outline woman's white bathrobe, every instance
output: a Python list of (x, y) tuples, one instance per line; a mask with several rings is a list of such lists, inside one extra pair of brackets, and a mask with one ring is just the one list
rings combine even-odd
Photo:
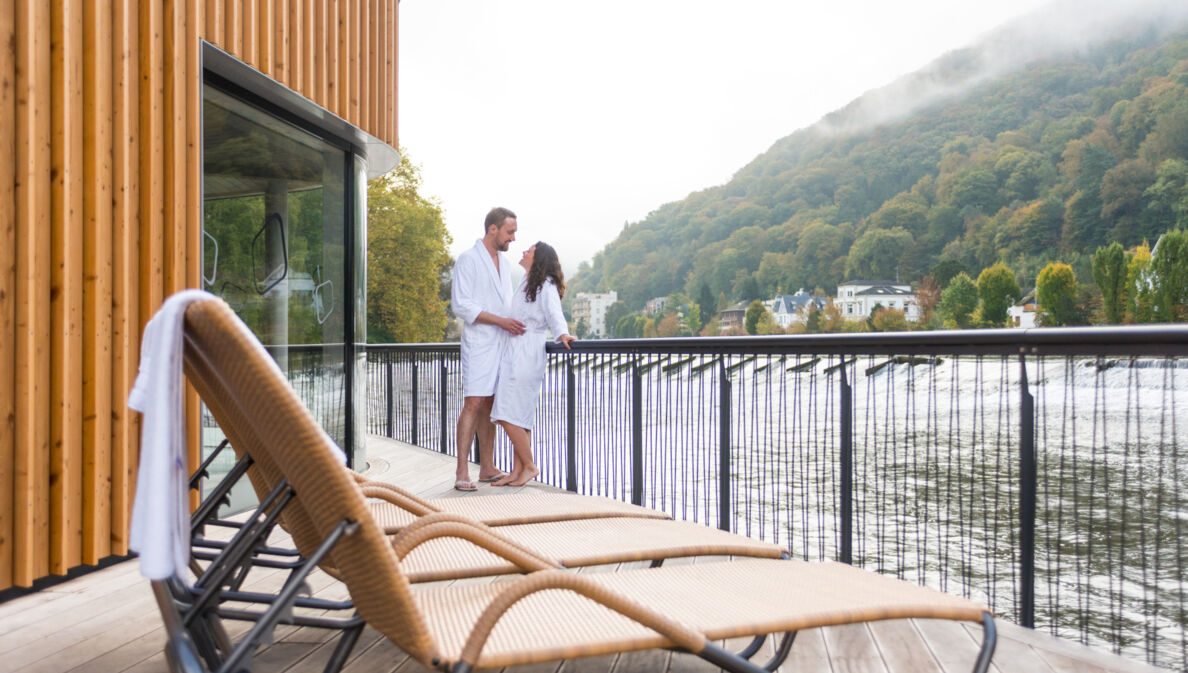
[(535, 302), (529, 302), (526, 296), (526, 277), (520, 284), (512, 302), (510, 316), (525, 324), (526, 330), (523, 335), (513, 336), (505, 332), (503, 348), (491, 417), (492, 421), (503, 421), (532, 430), (547, 362), (545, 347), (546, 331), (550, 331), (557, 337), (568, 333), (558, 290), (551, 280), (546, 279), (539, 290)]

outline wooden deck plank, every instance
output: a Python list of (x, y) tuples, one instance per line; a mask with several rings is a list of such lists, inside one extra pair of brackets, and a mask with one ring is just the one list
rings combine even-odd
[(887, 668), (866, 624), (849, 624), (830, 627), (824, 630), (826, 644), (833, 671), (837, 673), (887, 673)]
[(897, 619), (884, 621), (873, 622), (868, 626), (871, 633), (888, 669), (893, 672), (943, 673), (941, 666), (926, 645), (919, 633), (908, 620)]
[[(107, 568), (49, 589), (0, 604), (0, 649), (4, 670), (122, 673), (167, 673), (163, 650), (164, 636), (147, 581), (140, 578), (135, 561)], [(864, 625), (810, 629), (799, 634), (782, 671), (870, 672), (963, 672), (971, 669), (981, 640), (981, 627), (938, 620), (895, 620)], [(1162, 670), (999, 621), (1000, 643), (992, 669), (1000, 673), (1155, 673)], [(369, 439), (369, 455), (384, 478), (424, 497), (468, 497), (453, 490), (453, 458), (375, 437)], [(710, 673), (719, 669), (694, 655), (653, 651), (587, 658), (506, 669), (505, 673)], [(261, 650), (257, 658), (259, 670), (289, 673), (319, 672), (337, 641), (334, 631), (283, 625), (276, 630), (276, 643)], [(420, 673), (428, 670), (368, 627), (349, 659), (344, 673)], [(285, 572), (259, 569), (250, 574), (245, 589), (275, 592), (284, 581)], [(335, 599), (347, 597), (345, 587), (317, 570), (309, 577), (314, 596)], [(646, 567), (646, 563), (581, 569), (584, 573)], [(775, 650), (771, 638), (754, 660), (762, 664)], [(242, 634), (250, 625), (240, 622), (227, 622), (229, 633)], [(673, 559), (667, 564), (718, 562), (722, 559)], [(480, 492), (487, 494), (512, 493), (523, 489), (498, 489), (483, 485)], [(278, 532), (271, 541), (288, 545), (287, 536)], [(736, 651), (746, 639), (735, 639), (726, 645)], [(513, 581), (512, 577), (467, 580), (472, 581)], [(535, 483), (525, 489), (555, 490)]]
[[(977, 658), (981, 642), (972, 638), (970, 634), (961, 624), (946, 620), (922, 619), (913, 621), (914, 626), (922, 636), (932, 655), (945, 671), (970, 671)], [(991, 671), (1002, 673), (996, 666), (997, 654), (992, 661)]]

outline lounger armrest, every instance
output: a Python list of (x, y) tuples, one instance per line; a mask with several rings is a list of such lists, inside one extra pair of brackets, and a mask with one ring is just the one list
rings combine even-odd
[(416, 516), (428, 515), (437, 511), (410, 497), (396, 489), (390, 489), (381, 484), (369, 483), (360, 484), (360, 489), (365, 497), (378, 499), (387, 502)]
[(437, 511), (431, 503), (420, 497), (394, 484), (372, 480), (348, 468), (345, 468), (353, 480), (361, 487), (373, 487), (394, 494), (403, 499), (417, 504), (426, 511)]
[(421, 517), (392, 538), (392, 549), (401, 560), (422, 543), (437, 538), (452, 537), (466, 540), (495, 554), (528, 572), (557, 568), (559, 564), (552, 560), (545, 558), (522, 546), (498, 535), (482, 524), (455, 514), (439, 512)]
[(707, 641), (704, 634), (671, 619), (581, 575), (557, 570), (541, 570), (509, 584), (487, 607), (477, 621), (461, 653), (461, 660), (472, 666), (476, 666), (486, 641), (495, 626), (507, 611), (516, 603), (527, 596), (541, 591), (557, 589), (572, 591), (625, 616), (671, 640), (677, 646), (695, 654), (703, 649)]

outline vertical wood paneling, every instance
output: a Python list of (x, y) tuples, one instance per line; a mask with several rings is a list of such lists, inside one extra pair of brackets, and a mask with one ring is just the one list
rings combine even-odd
[(239, 58), (246, 63), (259, 69), (258, 36), (258, 0), (241, 0), (242, 26), (242, 43)]
[(289, 56), (289, 45), (287, 37), (289, 29), (290, 17), (290, 4), (285, 0), (275, 0), (275, 6), (272, 13), (270, 36), (271, 41), (270, 50), (273, 60), (272, 70), (274, 79), (281, 83), (293, 89), (294, 83), (290, 82), (292, 65)]
[(303, 54), (310, 50), (300, 48), (307, 42), (302, 39), (306, 25), (304, 18), (304, 10), (305, 2), (301, 0), (287, 0), (288, 16), (283, 32), (278, 38), (278, 47), (285, 52), (285, 83), (291, 88), (297, 91), (307, 90), (305, 78), (305, 67)]
[(51, 77), (52, 147), (51, 235), (52, 239), (51, 303), (51, 402), (50, 503), (51, 571), (60, 574), (81, 562), (82, 516), (82, 387), (83, 164), (82, 3), (66, 1), (52, 4), (52, 73)]
[(392, 147), (399, 148), (398, 101), (398, 79), (399, 75), (398, 62), (399, 22), (398, 1), (389, 3), (389, 27), (388, 34), (390, 41), (386, 71), (388, 78), (388, 86), (385, 92), (385, 99), (388, 103), (388, 129), (383, 137), (386, 142)]
[(364, 89), (366, 85), (370, 45), (366, 28), (368, 0), (355, 0), (352, 4), (354, 8), (352, 18), (352, 30), (351, 61), (352, 65), (351, 96), (351, 114), (350, 121), (358, 126), (366, 127), (365, 118), (367, 107), (367, 100)]
[(371, 0), (371, 12), (369, 24), (370, 34), (369, 78), (367, 86), (368, 100), (368, 113), (367, 122), (364, 128), (374, 128), (373, 134), (380, 138), (384, 137), (383, 123), (379, 113), (383, 92), (382, 66), (386, 44), (384, 40), (384, 25), (386, 18), (383, 0)]
[(340, 76), (338, 68), (339, 57), (340, 33), (339, 23), (340, 9), (338, 3), (326, 3), (326, 20), (322, 45), (319, 49), (324, 55), (324, 78), (323, 106), (339, 115), (342, 109), (339, 97), (339, 86)]
[(17, 168), (15, 187), (16, 225), (16, 303), (14, 501), (14, 583), (26, 586), (49, 572), (49, 491), (50, 323), (49, 296), (51, 256), (50, 137), (50, 7), (41, 0), (18, 0), (16, 8), (16, 120), (15, 129)]
[[(201, 218), (201, 181), (202, 177), (201, 154), (201, 67), (199, 29), (203, 24), (201, 2), (191, 0), (188, 4), (183, 41), (187, 74), (184, 82), (185, 138), (185, 181), (186, 205), (184, 221), (186, 262), (185, 286), (201, 288), (202, 223)], [(201, 442), (200, 408), (197, 392), (188, 385), (185, 394), (189, 458), (191, 466), (200, 464)], [(197, 491), (191, 491), (191, 506), (196, 507), (199, 499)]]
[(292, 41), (298, 45), (301, 53), (302, 67), (304, 75), (304, 86), (296, 90), (309, 92), (308, 97), (319, 101), (324, 100), (324, 95), (318, 88), (319, 84), (315, 72), (320, 59), (319, 53), (323, 47), (318, 31), (322, 25), (320, 5), (315, 13), (314, 0), (300, 0), (302, 7), (302, 20), (303, 32), (299, 33)]
[[(110, 0), (14, 0), (0, 3), (0, 590), (129, 551), (127, 537), (138, 461), (139, 417), (125, 406), (139, 364), (139, 340), (145, 322), (169, 293), (201, 284), (201, 39), (206, 39), (378, 137), (396, 143), (397, 0)], [(196, 462), (200, 436), (197, 394), (186, 392), (191, 460)]]
[(350, 114), (351, 64), (350, 49), (351, 45), (350, 28), (350, 19), (354, 3), (348, 0), (338, 6), (335, 49), (336, 65), (333, 75), (336, 86), (337, 107), (339, 116), (349, 118)]
[(273, 8), (274, 0), (258, 0), (257, 20), (258, 70), (274, 78), (280, 80), (276, 75), (275, 64), (276, 60), (273, 45), (274, 15)]
[(16, 178), (15, 142), (16, 114), (15, 92), (16, 74), (15, 5), (5, 4), (0, 9), (0, 588), (13, 585), (13, 543), (15, 419), (15, 384), (16, 326), (15, 322), (16, 276), (15, 184)]
[(162, 99), (162, 134), (165, 152), (162, 158), (163, 208), (161, 224), (164, 266), (163, 271), (163, 298), (186, 287), (186, 239), (187, 229), (184, 218), (187, 211), (186, 204), (187, 165), (185, 105), (187, 74), (186, 69), (185, 20), (187, 0), (164, 0), (163, 4)]
[(112, 265), (113, 261), (112, 200), (112, 59), (105, 48), (112, 33), (112, 13), (109, 7), (86, 3), (84, 22), (84, 53), (93, 55), (85, 61), (83, 106), (86, 113), (84, 143), (84, 290), (83, 501), (82, 558), (85, 563), (94, 564), (110, 553), (111, 526), (112, 346)]
[(224, 4), (223, 0), (205, 0), (204, 25), (204, 29), (202, 32), (202, 37), (213, 44), (219, 45), (224, 43), (224, 17), (223, 10)]
[(128, 554), (129, 521), (138, 462), (139, 416), (127, 408), (126, 401), (138, 369), (140, 332), (139, 289), (139, 156), (139, 8), (137, 0), (114, 0), (112, 24), (113, 100), (113, 153), (112, 157), (113, 287), (112, 447), (111, 554)]
[(352, 122), (359, 118), (359, 49), (361, 45), (359, 37), (359, 8), (360, 0), (347, 0), (344, 5), (347, 13), (346, 18), (346, 30), (340, 43), (342, 51), (342, 81), (346, 83), (342, 88), (343, 99), (342, 112), (343, 119)]
[(140, 160), (139, 171), (140, 193), (140, 322), (138, 333), (142, 332), (144, 323), (163, 301), (164, 255), (164, 160), (165, 142), (163, 130), (164, 116), (163, 74), (164, 48), (162, 41), (163, 7), (156, 0), (145, 0), (140, 6), (140, 76)]
[(225, 18), (225, 41), (222, 45), (223, 50), (242, 59), (241, 55), (243, 51), (242, 44), (242, 9), (241, 2), (249, 2), (253, 0), (225, 0), (225, 4), (223, 9)]

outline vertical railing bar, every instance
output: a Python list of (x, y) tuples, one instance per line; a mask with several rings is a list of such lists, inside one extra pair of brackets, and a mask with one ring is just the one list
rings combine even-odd
[(731, 386), (725, 356), (719, 360), (719, 381), (720, 391), (719, 395), (720, 413), (719, 480), (719, 529), (727, 531), (731, 530), (732, 517), (731, 504), (731, 485), (730, 481), (731, 473)]
[(395, 413), (394, 390), (393, 380), (394, 376), (393, 370), (395, 365), (392, 352), (389, 352), (384, 354), (387, 362), (386, 375), (386, 399), (387, 403), (386, 426), (386, 436), (395, 439), (394, 417)]
[(411, 379), (412, 408), (411, 415), (411, 444), (419, 447), (419, 435), (418, 431), (419, 419), (419, 410), (418, 369), (416, 356), (414, 353), (411, 359), (412, 366)]
[(440, 353), (439, 385), (438, 391), (439, 401), (440, 445), (440, 452), (444, 454), (448, 453), (448, 444), (447, 440), (448, 434), (447, 409), (447, 375), (446, 352)]
[(566, 367), (566, 384), (567, 388), (566, 399), (566, 489), (571, 492), (577, 493), (577, 482), (576, 431), (576, 378), (571, 355), (566, 355), (565, 359)]
[(1035, 609), (1035, 534), (1037, 499), (1037, 485), (1034, 417), (1034, 398), (1029, 389), (1025, 354), (1020, 352), (1020, 549), (1020, 625), (1034, 629)]
[(840, 473), (839, 495), (840, 501), (840, 561), (848, 564), (852, 563), (853, 523), (853, 444), (852, 389), (847, 379), (845, 358), (843, 354), (839, 369), (840, 463), (839, 467)]
[(634, 358), (631, 367), (632, 397), (632, 503), (636, 505), (643, 505), (643, 451), (642, 402), (642, 377), (640, 373), (638, 358)]

